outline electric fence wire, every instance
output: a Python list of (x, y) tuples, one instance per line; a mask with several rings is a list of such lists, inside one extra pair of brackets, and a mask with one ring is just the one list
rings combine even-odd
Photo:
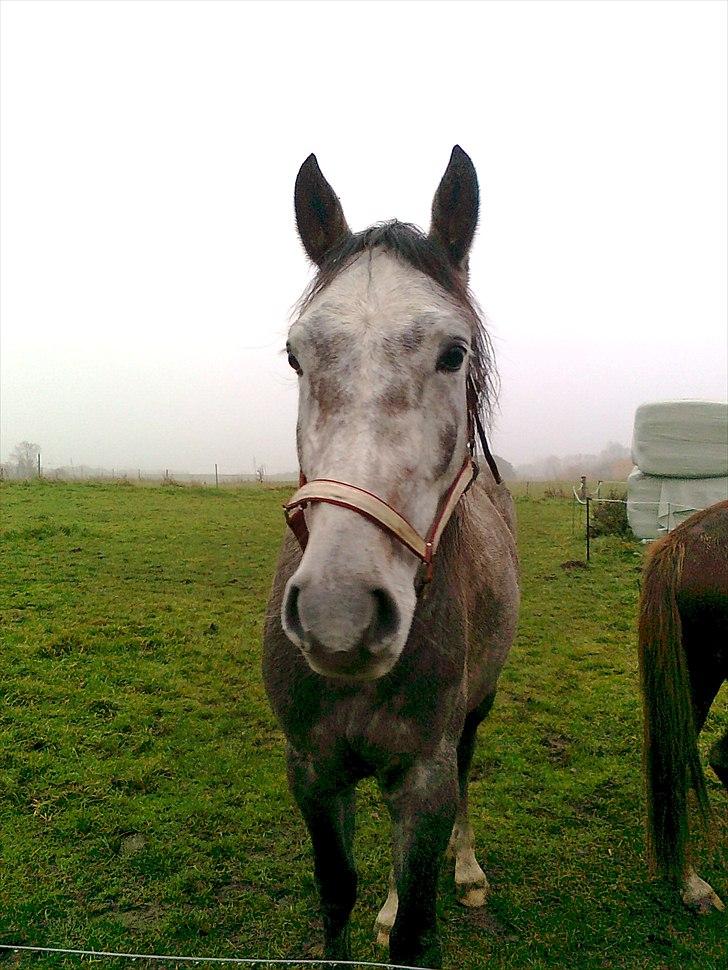
[(115, 959), (158, 961), (199, 964), (222, 964), (267, 967), (280, 966), (294, 967), (299, 966), (377, 968), (381, 970), (424, 970), (405, 965), (376, 962), (303, 958), (295, 959), (270, 958), (214, 957), (116, 952), (33, 946), (14, 944), (0, 944), (0, 950), (18, 952), (46, 953), (50, 954)]

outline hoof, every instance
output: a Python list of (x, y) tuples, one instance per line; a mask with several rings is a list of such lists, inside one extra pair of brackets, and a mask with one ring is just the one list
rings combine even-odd
[(706, 896), (702, 896), (698, 899), (694, 899), (688, 900), (683, 897), (683, 901), (687, 907), (700, 916), (706, 916), (712, 913), (722, 913), (725, 908), (725, 904), (717, 893), (712, 890)]
[(377, 920), (374, 927), (375, 933), (376, 945), (383, 948), (387, 948), (389, 945), (389, 940), (391, 927), (384, 924)]
[(480, 908), (485, 906), (490, 889), (489, 883), (485, 883), (456, 885), (456, 889), (457, 899), (460, 904), (468, 908)]
[(708, 894), (695, 898), (686, 898), (686, 894), (682, 897), (685, 905), (699, 915), (707, 915), (713, 912), (723, 912), (725, 909), (725, 905), (715, 892), (712, 890)]
[(722, 912), (726, 909), (722, 901), (709, 884), (693, 872), (686, 881), (682, 897), (683, 903), (689, 908), (700, 915), (707, 915), (713, 912)]
[(480, 908), (485, 906), (488, 894), (488, 887), (480, 886), (474, 887), (465, 887), (458, 893), (458, 902), (462, 905), (468, 908)]

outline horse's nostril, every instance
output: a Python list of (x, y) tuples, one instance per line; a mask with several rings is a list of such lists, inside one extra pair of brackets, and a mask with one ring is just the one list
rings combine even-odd
[(373, 622), (370, 628), (370, 639), (375, 642), (384, 640), (394, 635), (399, 625), (399, 611), (394, 599), (386, 590), (378, 588), (371, 591), (375, 604), (375, 614)]
[(346, 654), (350, 660), (358, 656), (360, 664), (367, 656), (387, 651), (398, 631), (401, 622), (399, 609), (393, 596), (382, 588), (373, 588), (357, 583), (330, 584), (313, 583), (307, 578), (296, 578), (290, 580), (282, 602), (281, 619), (285, 633), (306, 655), (337, 656), (342, 664)]
[(290, 584), (286, 594), (284, 605), (284, 618), (286, 627), (301, 641), (304, 637), (304, 632), (299, 613), (298, 605), (300, 590), (298, 586)]

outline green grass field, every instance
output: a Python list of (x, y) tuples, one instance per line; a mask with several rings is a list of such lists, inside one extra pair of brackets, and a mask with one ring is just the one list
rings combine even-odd
[[(0, 943), (219, 956), (313, 958), (321, 950), (307, 837), (286, 789), (282, 738), (266, 703), (259, 670), (262, 617), (283, 525), (280, 504), (287, 491), (37, 483), (2, 485), (0, 586)], [(648, 881), (642, 857), (640, 734), (634, 624), (642, 546), (612, 536), (593, 540), (589, 569), (567, 564), (583, 557), (582, 529), (568, 501), (521, 496), (517, 501), (523, 576), (521, 628), (492, 715), (483, 727), (474, 766), (471, 804), (480, 858), (494, 889), (486, 911), (464, 911), (455, 901), (450, 870), (443, 875), (439, 907), (448, 970), (495, 968), (725, 968), (728, 963), (728, 914), (700, 920), (688, 914), (664, 887)], [(353, 950), (360, 960), (384, 959), (373, 943), (372, 924), (385, 892), (389, 862), (386, 817), (373, 784), (362, 785), (356, 841), (361, 893), (353, 918)], [(716, 816), (714, 845), (700, 845), (700, 872), (728, 898), (728, 799), (709, 770), (708, 785)], [(78, 967), (77, 958), (18, 956), (0, 951), (0, 967)], [(704, 748), (728, 721), (725, 696), (716, 705), (703, 737)]]

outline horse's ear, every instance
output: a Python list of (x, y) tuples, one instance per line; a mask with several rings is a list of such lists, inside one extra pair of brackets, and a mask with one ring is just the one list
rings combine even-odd
[(309, 257), (316, 265), (320, 266), (326, 253), (334, 246), (350, 234), (339, 199), (321, 172), (315, 155), (311, 154), (302, 165), (296, 178), (294, 198), (297, 227), (303, 245)]
[(479, 192), (476, 171), (470, 158), (457, 144), (452, 151), (449, 163), (433, 199), (431, 228), (429, 235), (444, 247), (452, 264), (459, 269), (467, 270), (467, 258), (477, 225), (479, 206)]

